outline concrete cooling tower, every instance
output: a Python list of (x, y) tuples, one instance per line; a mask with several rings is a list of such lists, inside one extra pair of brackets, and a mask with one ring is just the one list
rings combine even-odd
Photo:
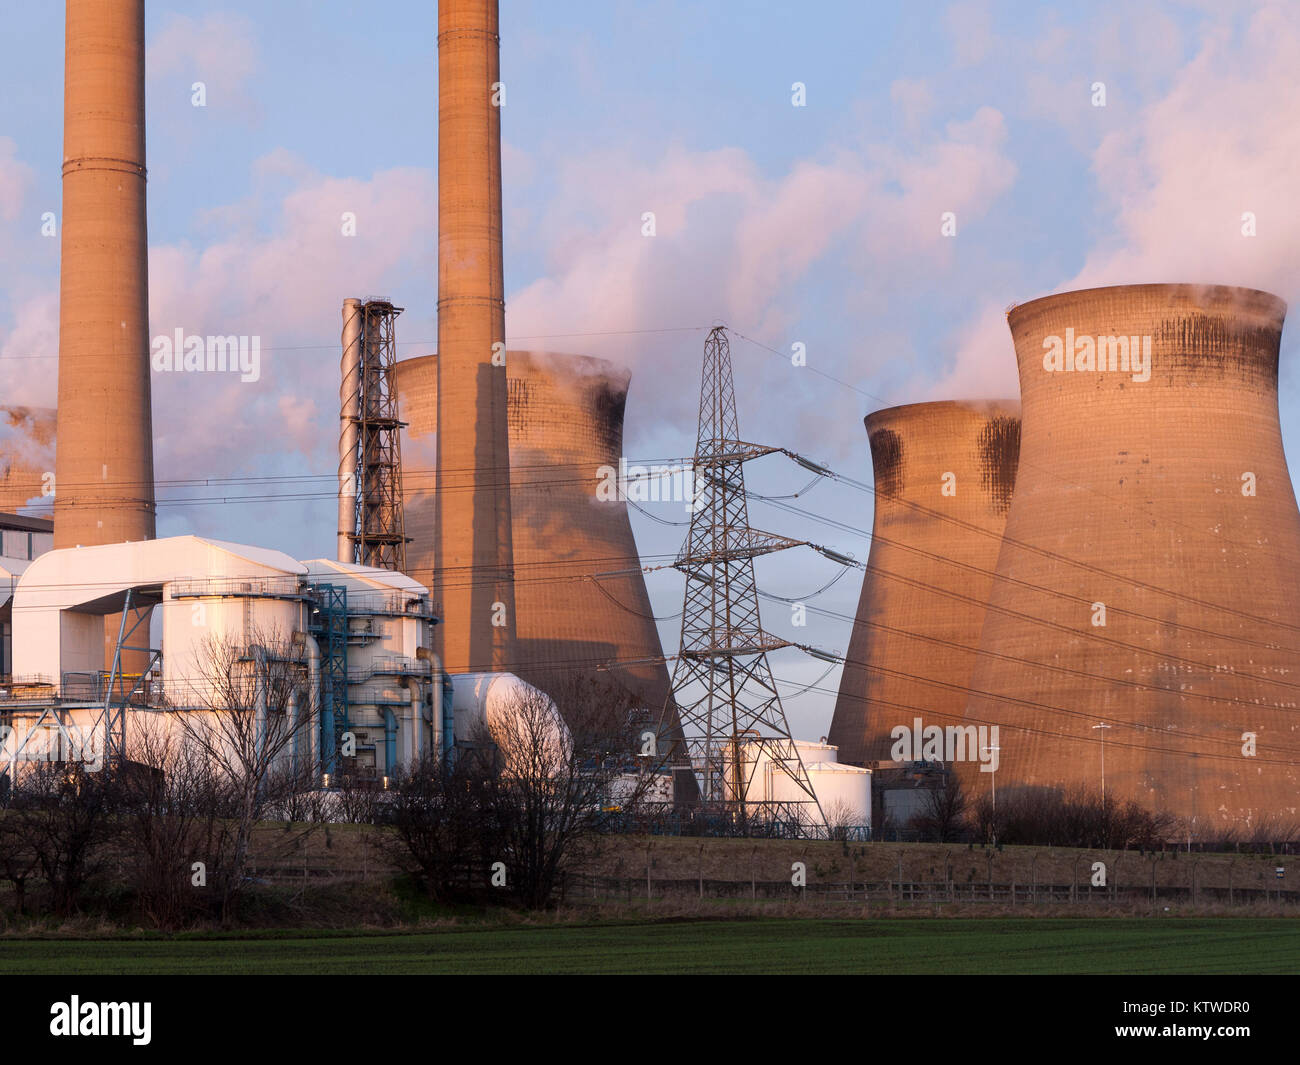
[(1300, 518), (1285, 460), (1278, 418), (1277, 369), (1285, 305), (1268, 293), (1237, 288), (1182, 285), (1136, 285), (1069, 292), (1017, 306), (1008, 315), (1019, 366), (1024, 411), (1019, 473), (972, 679), (967, 721), (1001, 726), (997, 798), (1019, 786), (1084, 787), (1104, 793), (1201, 822), (1295, 815), (1300, 802)]
[(15, 513), (21, 510), (33, 515), (49, 516), (51, 500), (45, 490), (47, 485), (52, 488), (49, 476), (54, 468), (55, 446), (55, 413), (54, 409), (11, 406), (0, 408), (0, 512)]
[(875, 475), (875, 503), (872, 543), (828, 741), (839, 746), (841, 762), (858, 764), (891, 758), (891, 730), (898, 725), (913, 730), (916, 718), (941, 728), (961, 723), (1006, 515), (1015, 485), (1020, 435), (1019, 405), (1012, 401), (965, 402), (953, 401), (914, 404), (877, 411), (865, 419)]
[[(515, 559), (516, 651), (510, 669), (545, 691), (562, 687), (573, 674), (592, 676), (599, 665), (661, 658), (662, 650), (624, 501), (599, 501), (600, 468), (617, 471), (622, 451), (622, 425), (630, 374), (602, 360), (580, 356), (511, 351), (507, 355), (508, 409), (513, 550)], [(435, 493), (432, 477), (437, 412), (437, 356), (399, 361), (396, 382), (401, 417), (408, 425), (403, 438), (403, 494), (409, 575), (427, 583), (434, 564)], [(611, 675), (631, 691), (639, 704), (657, 711), (663, 706), (670, 684), (664, 663), (615, 666)]]

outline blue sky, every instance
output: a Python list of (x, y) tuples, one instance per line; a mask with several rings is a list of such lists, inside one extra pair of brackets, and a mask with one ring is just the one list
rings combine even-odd
[[(1289, 3), (1112, 3), (614, 2), (501, 2), (508, 332), (519, 346), (546, 346), (616, 359), (633, 369), (625, 448), (630, 459), (688, 454), (693, 442), (702, 328), (718, 320), (782, 353), (802, 341), (815, 374), (746, 341), (732, 341), (744, 435), (812, 455), (861, 480), (872, 474), (861, 417), (875, 407), (929, 399), (1016, 394), (1014, 360), (1002, 313), (1008, 304), (1065, 288), (1137, 281), (1205, 281), (1266, 287), (1294, 304), (1299, 276), (1291, 252), (1300, 236), (1290, 185), (1298, 146), (1294, 71), (1300, 68), (1300, 16)], [(294, 499), (186, 504), (177, 499), (252, 494), (248, 489), (163, 488), (159, 534), (193, 531), (316, 555), (331, 551), (339, 305), (345, 295), (389, 295), (408, 309), (398, 326), (404, 355), (432, 350), (436, 293), (436, 4), (396, 0), (155, 3), (148, 4), (149, 202), (153, 333), (258, 333), (265, 347), (263, 378), (251, 386), (174, 378), (154, 385), (159, 479), (288, 475), (312, 478), (278, 490)], [(58, 241), (40, 237), (40, 215), (60, 205), (63, 5), (45, 2), (7, 12), (0, 78), (0, 367), (8, 402), (52, 405), (57, 331)], [(830, 562), (797, 551), (762, 563), (759, 576), (773, 593), (791, 598), (822, 585), (835, 572)], [(754, 524), (866, 557), (866, 538), (755, 504)], [(869, 530), (870, 496), (823, 483), (799, 507)], [(787, 609), (772, 603), (764, 617), (773, 631), (842, 652), (849, 622), (815, 615), (806, 630), (792, 630)], [(800, 734), (824, 733), (838, 677), (835, 670), (787, 707)], [(1281, 407), (1287, 441), (1299, 447), (1292, 330), (1283, 339)], [(758, 491), (794, 491), (803, 472), (768, 458), (751, 470)], [(820, 677), (826, 666), (785, 651), (773, 664), (792, 692)], [(682, 530), (635, 518), (646, 556), (675, 552)], [(859, 587), (854, 573), (809, 605), (851, 616)], [(649, 579), (657, 614), (680, 610), (681, 582), (670, 572)], [(358, 237), (340, 238), (340, 212), (357, 213)], [(1241, 212), (1257, 213), (1258, 237), (1240, 236)], [(640, 235), (642, 212), (656, 212), (657, 237)], [(956, 212), (957, 236), (940, 236), (942, 212)], [(207, 107), (190, 106), (193, 82), (206, 82)], [(806, 84), (807, 107), (791, 106), (792, 83)], [(1093, 83), (1105, 83), (1106, 106), (1093, 106)], [(672, 620), (663, 623), (666, 650), (677, 646)]]

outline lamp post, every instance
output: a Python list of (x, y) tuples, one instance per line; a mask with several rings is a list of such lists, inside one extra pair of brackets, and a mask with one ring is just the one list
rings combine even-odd
[[(1101, 792), (1102, 812), (1105, 813), (1106, 804), (1105, 773), (1105, 731), (1101, 731)], [(1096, 725), (1092, 726), (1093, 730), (1107, 730), (1113, 727), (1105, 723), (1101, 723)]]
[[(992, 800), (992, 820), (993, 842), (996, 843), (997, 837), (996, 814), (996, 771), (990, 774), (991, 778)], [(981, 752), (995, 752), (1000, 751), (1000, 746), (988, 746), (981, 748)]]

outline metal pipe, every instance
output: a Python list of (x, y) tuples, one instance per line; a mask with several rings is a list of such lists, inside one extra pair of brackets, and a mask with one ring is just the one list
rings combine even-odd
[(390, 707), (383, 707), (385, 739), (385, 775), (392, 776), (396, 767), (397, 759), (397, 733), (398, 729), (396, 717)]
[(338, 482), (338, 515), (336, 560), (342, 562), (354, 562), (354, 535), (356, 528), (358, 421), (360, 414), (361, 357), (363, 310), (361, 300), (350, 298), (343, 302), (342, 354), (340, 368), (340, 420)]

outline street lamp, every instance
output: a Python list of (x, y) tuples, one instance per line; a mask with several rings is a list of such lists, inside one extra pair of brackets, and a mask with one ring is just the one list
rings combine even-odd
[[(997, 837), (996, 816), (996, 770), (990, 774), (991, 779), (992, 797), (992, 818), (993, 840), (996, 844)], [(981, 748), (981, 752), (995, 752), (1000, 751), (1000, 746), (988, 746)]]
[[(1101, 793), (1102, 811), (1104, 815), (1106, 806), (1105, 795), (1105, 731), (1101, 732)], [(1112, 726), (1103, 723), (1092, 726), (1093, 730), (1109, 730)]]

